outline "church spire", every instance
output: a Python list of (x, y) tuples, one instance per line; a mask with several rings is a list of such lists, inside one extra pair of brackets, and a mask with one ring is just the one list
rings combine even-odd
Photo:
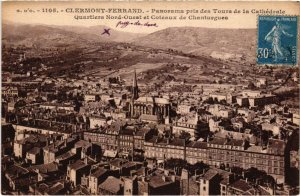
[(137, 83), (136, 72), (136, 68), (134, 71), (133, 85), (133, 87), (137, 87)]
[(132, 99), (134, 100), (138, 99), (138, 88), (137, 83), (136, 70), (134, 70), (134, 75), (132, 89)]

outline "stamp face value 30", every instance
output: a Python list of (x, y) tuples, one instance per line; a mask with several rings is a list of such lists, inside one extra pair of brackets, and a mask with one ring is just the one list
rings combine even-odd
[(288, 65), (297, 65), (297, 56), (298, 24), (298, 20), (297, 16), (258, 16), (258, 31), (257, 54), (257, 64), (274, 64), (279, 65), (277, 64)]

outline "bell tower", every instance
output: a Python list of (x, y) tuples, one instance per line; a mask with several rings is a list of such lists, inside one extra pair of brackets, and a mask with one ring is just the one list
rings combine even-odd
[(133, 82), (132, 87), (132, 94), (130, 104), (130, 115), (132, 118), (135, 114), (135, 112), (134, 101), (138, 99), (138, 88), (137, 83), (136, 70), (134, 70)]
[(134, 70), (134, 75), (132, 89), (132, 100), (134, 100), (138, 99), (138, 88), (137, 83), (136, 70)]

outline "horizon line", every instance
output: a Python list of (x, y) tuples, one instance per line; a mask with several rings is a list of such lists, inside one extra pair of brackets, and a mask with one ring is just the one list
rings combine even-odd
[(139, 33), (140, 32), (135, 32), (125, 31), (119, 28), (113, 27), (108, 26), (103, 24), (104, 25), (98, 24), (100, 25), (81, 25), (77, 24), (69, 25), (58, 25), (54, 24), (38, 23), (28, 23), (11, 21), (6, 19), (4, 21), (4, 18), (1, 22), (3, 23), (1, 24), (9, 23), (13, 25), (37, 25), (51, 26), (64, 27), (82, 27), (87, 28), (99, 26), (103, 26), (108, 27), (120, 32), (138, 34), (151, 34), (160, 31), (165, 30), (171, 28), (194, 28), (213, 29), (222, 29), (231, 30), (229, 29), (236, 30), (254, 30), (258, 28), (228, 28), (224, 27), (220, 28), (212, 27), (191, 26), (172, 26), (161, 29), (151, 32), (147, 33), (143, 32)]

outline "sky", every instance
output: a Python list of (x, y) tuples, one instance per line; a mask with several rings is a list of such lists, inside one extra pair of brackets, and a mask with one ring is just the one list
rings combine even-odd
[[(57, 25), (72, 26), (86, 26), (105, 25), (120, 31), (123, 31), (139, 33), (149, 33), (170, 27), (194, 26), (195, 27), (222, 28), (257, 28), (257, 13), (251, 13), (252, 9), (258, 10), (262, 9), (283, 10), (288, 15), (299, 15), (300, 11), (299, 3), (295, 2), (242, 2), (156, 2), (97, 2), (93, 1), (85, 2), (35, 2), (2, 2), (2, 21), (7, 21), (16, 23), (35, 24)], [(105, 17), (109, 13), (87, 13), (83, 14), (69, 13), (65, 12), (71, 8), (73, 9), (80, 8), (94, 8), (105, 9), (118, 8), (125, 9), (129, 8), (142, 9), (144, 13), (127, 14), (133, 16), (149, 16), (149, 19), (118, 19), (110, 20), (106, 18), (102, 19), (80, 20), (74, 19), (75, 15), (83, 16), (94, 15), (102, 15)], [(151, 19), (152, 15), (169, 16), (175, 16), (179, 17), (181, 15), (186, 17), (197, 16), (227, 16), (228, 20), (211, 21), (203, 20), (167, 20)], [(189, 10), (192, 12), (196, 10), (210, 10), (211, 13), (200, 14), (195, 13), (185, 14), (153, 14), (151, 9), (162, 10)], [(248, 14), (221, 13), (217, 14), (213, 13), (212, 9), (225, 10), (241, 10), (246, 9), (251, 12)], [(138, 22), (143, 25), (130, 25), (124, 28), (119, 27), (115, 27), (120, 21), (134, 23)], [(56, 8), (59, 13), (42, 12), (52, 8)], [(148, 24), (156, 24), (156, 27), (151, 26), (151, 27), (144, 26), (148, 21)], [(25, 13), (24, 10), (34, 10), (36, 13)], [(110, 16), (119, 16), (121, 13), (111, 13)], [(16, 11), (18, 10), (22, 11), (22, 13)]]

